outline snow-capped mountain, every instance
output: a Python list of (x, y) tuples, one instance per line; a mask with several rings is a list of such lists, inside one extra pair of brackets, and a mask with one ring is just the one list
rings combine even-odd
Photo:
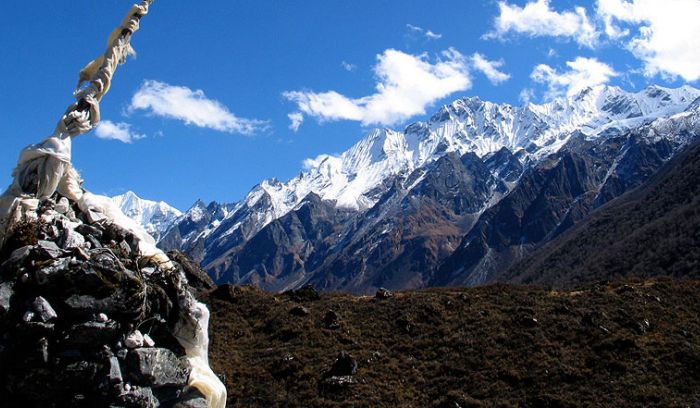
[[(463, 98), (443, 107), (426, 122), (415, 122), (401, 131), (374, 129), (347, 151), (337, 156), (321, 156), (314, 160), (312, 167), (285, 183), (273, 179), (262, 181), (240, 202), (230, 205), (210, 204), (211, 212), (200, 202), (168, 231), (161, 242), (166, 248), (180, 248), (193, 255), (220, 281), (253, 282), (276, 290), (311, 281), (332, 264), (331, 259), (356, 244), (358, 253), (375, 250), (366, 238), (371, 235), (384, 236), (401, 225), (386, 222), (389, 218), (404, 216), (398, 208), (418, 208), (418, 203), (428, 198), (435, 200), (433, 210), (443, 214), (447, 207), (451, 215), (437, 217), (450, 232), (448, 242), (439, 241), (429, 268), (459, 246), (456, 237), (465, 235), (478, 218), (517, 188), (523, 175), (546, 171), (566, 153), (586, 157), (589, 188), (600, 190), (596, 203), (577, 199), (590, 205), (582, 214), (640, 182), (649, 173), (636, 168), (632, 160), (635, 154), (659, 156), (647, 170), (655, 169), (690, 139), (695, 137), (692, 129), (679, 132), (672, 127), (687, 126), (686, 116), (692, 122), (698, 115), (686, 109), (700, 96), (700, 91), (688, 86), (672, 89), (653, 86), (636, 93), (626, 92), (616, 87), (600, 86), (589, 88), (570, 98), (561, 98), (542, 105), (528, 104), (520, 107), (483, 101), (478, 98)], [(288, 233), (290, 215), (303, 226), (305, 233), (293, 235), (295, 261), (278, 259), (266, 266), (255, 262), (266, 229), (280, 227)], [(334, 226), (325, 225), (321, 234), (315, 220), (307, 219), (309, 208), (322, 213)], [(279, 284), (279, 267), (297, 261), (295, 276)], [(307, 261), (321, 250), (313, 242), (330, 251), (309, 272)], [(644, 128), (662, 130), (632, 137), (627, 133)], [(264, 245), (279, 246), (279, 236), (274, 236), (275, 242)], [(427, 285), (426, 276), (415, 285)], [(299, 256), (299, 245), (304, 248), (305, 256)], [(621, 171), (637, 171), (633, 177)], [(365, 271), (368, 261), (357, 268)], [(333, 287), (342, 288), (335, 278)], [(606, 150), (605, 155), (592, 147)], [(453, 186), (445, 190), (445, 182)], [(304, 219), (314, 226), (304, 225)]]
[(182, 212), (162, 201), (157, 202), (140, 198), (133, 191), (129, 191), (124, 194), (112, 197), (112, 201), (119, 207), (124, 214), (133, 219), (143, 226), (157, 241), (161, 236), (182, 214)]

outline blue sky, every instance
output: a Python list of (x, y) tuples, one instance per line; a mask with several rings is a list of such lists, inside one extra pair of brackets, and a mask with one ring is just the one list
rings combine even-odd
[[(92, 192), (112, 195), (131, 190), (145, 198), (163, 200), (185, 210), (198, 198), (228, 202), (239, 200), (257, 183), (272, 176), (284, 181), (302, 171), (304, 159), (344, 151), (374, 127), (400, 128), (413, 121), (425, 119), (442, 104), (467, 95), (519, 105), (525, 100), (539, 102), (572, 93), (584, 86), (607, 83), (636, 91), (652, 83), (675, 87), (686, 83), (697, 87), (700, 74), (700, 0), (496, 1), (430, 0), (184, 1), (156, 1), (132, 43), (139, 55), (121, 66), (102, 105), (103, 128), (73, 140), (73, 162)], [(20, 149), (47, 136), (72, 98), (71, 94), (81, 67), (104, 50), (105, 39), (131, 5), (129, 1), (59, 0), (48, 2), (12, 2), (4, 6), (7, 18), (1, 30), (0, 95), (3, 147), (0, 152), (1, 182), (7, 183)]]

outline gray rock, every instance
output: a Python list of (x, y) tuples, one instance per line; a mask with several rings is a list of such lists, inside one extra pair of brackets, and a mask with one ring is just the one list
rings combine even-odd
[(3, 264), (3, 266), (18, 265), (22, 264), (27, 257), (31, 255), (32, 249), (35, 247), (31, 245), (28, 245), (17, 249), (13, 251), (8, 259)]
[(39, 240), (37, 244), (37, 248), (40, 254), (47, 258), (54, 259), (61, 257), (63, 254), (63, 252), (58, 246), (55, 242), (51, 241), (43, 240)]
[(125, 407), (132, 408), (152, 408), (159, 407), (160, 405), (152, 390), (147, 387), (127, 387), (130, 388), (120, 395), (121, 402)]
[(171, 408), (206, 408), (208, 407), (206, 398), (196, 389), (192, 388), (186, 393), (180, 397), (179, 401), (173, 404)]
[(48, 283), (52, 276), (59, 272), (66, 270), (68, 266), (70, 260), (67, 258), (62, 258), (55, 261), (50, 265), (44, 268), (37, 270), (35, 274), (36, 281), (41, 285)]
[(117, 384), (123, 382), (123, 378), (121, 369), (118, 358), (116, 356), (112, 356), (109, 360), (109, 366), (108, 379), (111, 384)]
[(67, 250), (82, 247), (85, 243), (85, 238), (79, 233), (71, 229), (65, 228), (63, 233), (61, 241), (61, 247)]
[(44, 364), (48, 363), (49, 359), (49, 343), (47, 339), (48, 338), (43, 337), (38, 341), (37, 346), (37, 351), (39, 355), (41, 360)]
[(119, 337), (117, 322), (112, 321), (102, 322), (96, 322), (92, 321), (73, 325), (70, 329), (67, 334), (66, 344), (74, 346), (95, 346), (103, 344), (110, 344)]
[(186, 384), (188, 379), (190, 368), (184, 359), (179, 359), (172, 351), (162, 348), (138, 348), (130, 351), (126, 358), (126, 363), (128, 370), (127, 378), (137, 384), (145, 385), (149, 385), (156, 388), (166, 386), (182, 386)]
[(310, 311), (306, 308), (298, 305), (292, 308), (289, 313), (294, 316), (301, 317), (309, 315)]
[(85, 224), (81, 224), (76, 227), (75, 230), (81, 234), (85, 236), (92, 236), (92, 237), (97, 239), (101, 239), (103, 235), (103, 231), (101, 229)]
[(32, 304), (33, 311), (36, 313), (36, 317), (38, 317), (41, 321), (45, 323), (49, 321), (58, 317), (57, 313), (55, 311), (48, 301), (40, 296), (35, 298)]
[(395, 295), (389, 290), (384, 288), (380, 288), (376, 291), (375, 298), (380, 299), (388, 299), (393, 297)]
[(85, 237), (87, 241), (91, 244), (93, 248), (102, 248), (103, 246), (98, 240), (98, 239), (91, 235), (86, 235)]
[(4, 282), (0, 284), (0, 316), (4, 315), (9, 311), (10, 307), (10, 303), (12, 296), (14, 293), (14, 282)]

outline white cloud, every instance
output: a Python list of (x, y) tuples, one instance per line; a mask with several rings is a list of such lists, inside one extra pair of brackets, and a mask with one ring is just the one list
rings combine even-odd
[(410, 24), (406, 24), (406, 26), (409, 30), (410, 31), (418, 33), (422, 33), (423, 32), (423, 28)]
[(150, 80), (144, 82), (140, 88), (133, 96), (128, 111), (145, 110), (154, 115), (183, 121), (187, 124), (229, 133), (252, 134), (267, 128), (267, 122), (258, 120), (241, 118), (230, 112), (227, 107), (215, 100), (207, 98), (202, 90), (193, 90), (187, 87), (170, 85), (159, 81)]
[(499, 70), (504, 64), (504, 60), (493, 61), (489, 61), (482, 55), (478, 53), (474, 53), (471, 57), (471, 61), (473, 68), (483, 73), (489, 80), (492, 84), (497, 85), (509, 79), (510, 75)]
[(522, 89), (519, 95), (519, 100), (524, 104), (530, 103), (533, 98), (534, 100), (534, 90), (531, 88), (524, 88), (526, 89)]
[(437, 40), (442, 38), (442, 34), (437, 34), (430, 30), (426, 30), (425, 35), (428, 39)]
[(548, 99), (564, 95), (571, 96), (588, 87), (607, 83), (613, 77), (619, 75), (608, 65), (601, 62), (594, 58), (577, 57), (575, 60), (566, 62), (569, 70), (564, 72), (560, 72), (548, 65), (544, 64), (537, 65), (531, 74), (531, 78), (536, 82), (541, 83), (546, 85), (548, 89), (545, 96)]
[(143, 139), (145, 135), (133, 132), (131, 129), (131, 125), (123, 122), (115, 123), (108, 120), (101, 120), (95, 129), (95, 136), (102, 139), (113, 140), (117, 140), (126, 143), (131, 143), (136, 140)]
[(328, 121), (349, 120), (358, 121), (365, 125), (392, 125), (419, 114), (424, 114), (426, 108), (438, 100), (458, 91), (469, 89), (471, 85), (466, 58), (453, 48), (442, 52), (440, 57), (435, 63), (431, 63), (426, 55), (412, 55), (393, 49), (389, 49), (377, 56), (377, 63), (373, 69), (378, 81), (375, 94), (359, 98), (351, 98), (334, 91), (321, 92), (301, 91), (284, 91), (283, 96), (296, 104), (299, 111), (322, 122)]
[(308, 158), (304, 160), (303, 159), (302, 165), (305, 171), (306, 170), (310, 170), (310, 169), (318, 167), (324, 160), (332, 156), (326, 154), (322, 154), (314, 158)]
[(639, 33), (627, 42), (627, 47), (636, 57), (644, 62), (645, 75), (652, 76), (658, 73), (674, 77), (679, 76), (688, 82), (700, 79), (700, 1), (694, 0), (598, 0), (597, 13), (604, 22), (606, 34), (612, 38), (620, 38), (628, 36), (631, 28), (637, 28)]
[(551, 9), (548, 0), (538, 0), (529, 2), (523, 7), (509, 4), (505, 1), (499, 2), (499, 13), (494, 22), (494, 30), (486, 34), (484, 38), (496, 38), (503, 39), (510, 31), (535, 37), (548, 36), (563, 37), (575, 40), (579, 44), (591, 48), (595, 46), (599, 35), (594, 25), (589, 21), (586, 11), (583, 7), (575, 7), (573, 11), (558, 12)]
[(410, 24), (406, 24), (407, 29), (412, 33), (417, 34), (424, 35), (427, 39), (432, 40), (437, 40), (442, 38), (442, 34), (439, 34), (432, 31), (428, 29), (425, 29), (421, 27)]
[(345, 61), (342, 61), (341, 64), (342, 68), (349, 72), (353, 72), (357, 67), (356, 65), (349, 63)]
[(300, 112), (294, 112), (287, 115), (290, 121), (290, 123), (289, 127), (292, 131), (297, 132), (304, 120), (304, 115)]

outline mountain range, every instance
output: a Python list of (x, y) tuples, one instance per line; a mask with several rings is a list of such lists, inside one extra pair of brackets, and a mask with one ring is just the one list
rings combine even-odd
[(320, 289), (369, 293), (380, 287), (406, 289), (436, 286), (473, 285), (511, 278), (509, 268), (565, 234), (610, 201), (646, 183), (700, 133), (700, 91), (688, 86), (673, 89), (651, 86), (634, 94), (609, 85), (587, 88), (573, 96), (538, 105), (530, 103), (520, 107), (483, 101), (476, 97), (459, 99), (439, 109), (428, 121), (413, 123), (402, 130), (374, 129), (340, 156), (323, 155), (313, 160), (313, 166), (287, 182), (268, 179), (255, 186), (243, 200), (230, 204), (198, 202), (182, 215), (149, 219), (151, 206), (134, 206), (133, 214), (159, 234), (161, 248), (182, 250), (201, 264), (217, 283), (253, 284), (275, 292), (312, 284)]
[(146, 231), (153, 236), (156, 240), (160, 239), (161, 235), (165, 232), (182, 216), (182, 212), (162, 201), (157, 202), (140, 198), (133, 191), (129, 191), (124, 194), (112, 197), (112, 201), (120, 208), (123, 213), (145, 227)]

